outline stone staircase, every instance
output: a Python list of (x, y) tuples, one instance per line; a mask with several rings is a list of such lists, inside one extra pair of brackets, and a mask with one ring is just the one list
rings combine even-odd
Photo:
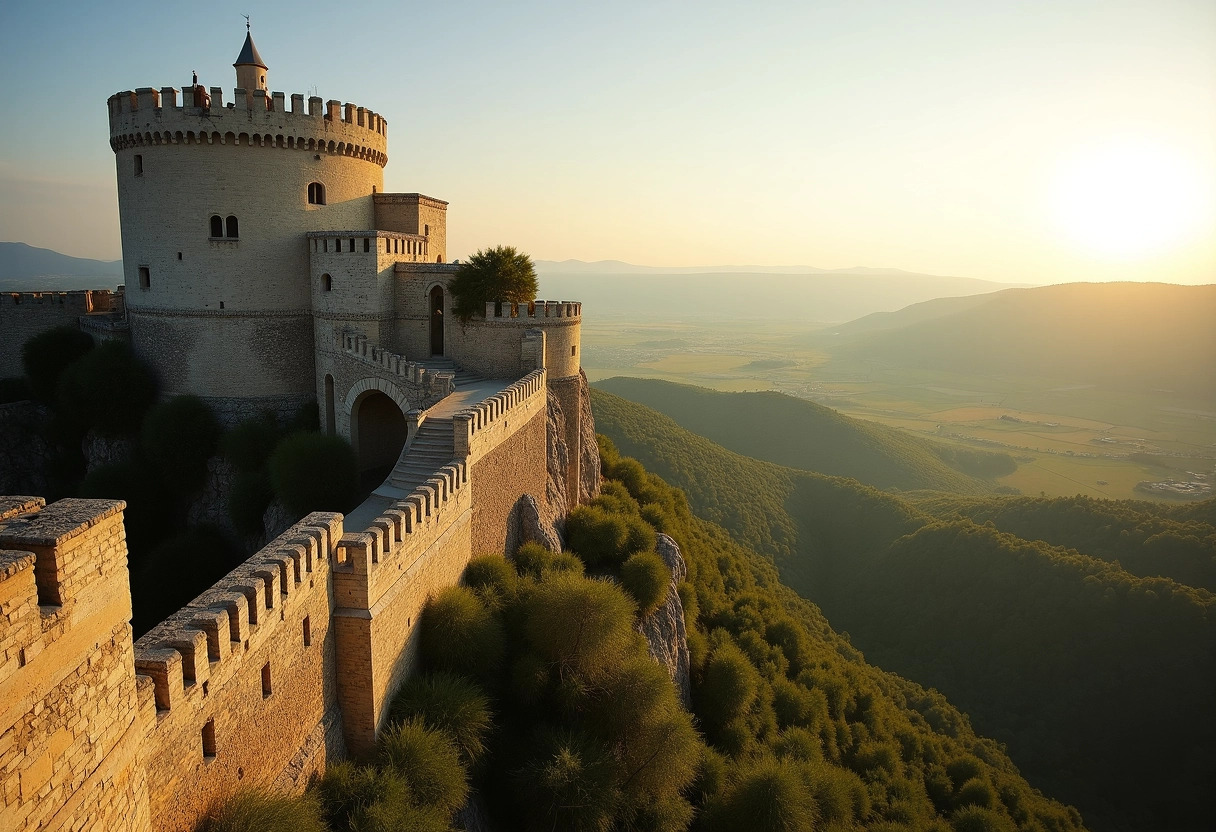
[(399, 499), (409, 495), (413, 490), (435, 474), (439, 469), (452, 461), (454, 454), (453, 421), (452, 416), (440, 417), (426, 418), (415, 435), (409, 439), (392, 471), (384, 482), (374, 493)]
[(471, 384), (482, 380), (481, 376), (475, 374), (460, 368), (450, 359), (438, 357), (416, 362), (430, 372), (454, 372), (454, 380), (457, 388)]

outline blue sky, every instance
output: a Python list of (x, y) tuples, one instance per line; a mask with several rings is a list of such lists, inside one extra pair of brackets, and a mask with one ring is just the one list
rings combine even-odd
[(865, 265), (1028, 282), (1091, 279), (1216, 281), (1216, 5), (1210, 2), (1059, 2), (545, 3), (126, 3), (118, 11), (101, 4), (8, 2), (0, 8), (0, 147), (0, 237), (100, 259), (120, 257), (112, 154), (109, 149), (105, 99), (122, 88), (187, 84), (194, 69), (204, 84), (231, 88), (247, 12), (273, 88), (367, 105), (390, 120), (388, 190), (420, 191), (451, 201), (449, 251), (454, 257), (486, 245), (510, 242), (542, 259), (616, 259), (660, 265), (756, 264)]

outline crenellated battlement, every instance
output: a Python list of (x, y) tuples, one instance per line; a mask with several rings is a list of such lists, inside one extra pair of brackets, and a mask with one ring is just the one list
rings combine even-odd
[(246, 654), (261, 642), (274, 638), (276, 630), (289, 625), (293, 632), (299, 624), (282, 613), (287, 606), (299, 606), (306, 594), (327, 594), (328, 576), (342, 531), (341, 514), (313, 513), (297, 523), (171, 617), (157, 625), (135, 643), (135, 666), (138, 673), (152, 678), (157, 715), (163, 719), (178, 705), (208, 696), (222, 696), (224, 684), (238, 676)]
[(535, 370), (502, 391), (471, 407), (458, 412), (453, 416), (455, 452), (457, 457), (469, 460), (481, 455), (487, 448), (499, 444), (509, 433), (512, 423), (518, 426), (526, 421), (533, 411), (545, 405), (547, 371), (543, 368)]
[(362, 335), (350, 334), (343, 334), (336, 339), (335, 346), (342, 353), (363, 363), (371, 365), (419, 386), (435, 387), (432, 392), (442, 397), (449, 395), (454, 390), (454, 373), (443, 371), (436, 372), (376, 345)]
[(490, 323), (526, 322), (532, 325), (537, 325), (541, 319), (581, 319), (581, 303), (568, 301), (550, 301), (537, 299), (526, 303), (502, 302), (487, 302), (485, 308), (485, 322)]
[(370, 609), (382, 592), (412, 566), (471, 504), (469, 489), (468, 467), (464, 461), (454, 460), (435, 471), (434, 475), (403, 499), (396, 501), (362, 531), (343, 535), (339, 543), (338, 565), (334, 572), (335, 601), (338, 605), (356, 609)]
[(160, 145), (195, 144), (259, 146), (340, 155), (364, 159), (383, 167), (387, 164), (387, 121), (369, 108), (333, 100), (325, 101), (315, 96), (306, 99), (299, 93), (288, 97), (281, 92), (234, 90), (234, 102), (224, 106), (221, 88), (212, 87), (209, 94), (201, 94), (201, 87), (183, 90), (167, 86), (161, 89), (145, 88), (117, 93), (108, 99), (111, 145), (114, 151)]
[(13, 306), (54, 305), (70, 307), (82, 314), (89, 314), (122, 310), (123, 292), (107, 290), (71, 290), (67, 291), (37, 291), (0, 293), (0, 304)]

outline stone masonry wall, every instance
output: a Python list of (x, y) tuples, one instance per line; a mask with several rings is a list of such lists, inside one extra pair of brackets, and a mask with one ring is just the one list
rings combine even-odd
[(0, 670), (0, 778), (3, 784), (0, 823), (1, 829), (148, 830), (149, 821), (142, 741), (148, 726), (146, 712), (140, 710), (129, 621), (131, 610), (121, 501), (71, 499), (41, 509), (41, 500), (3, 497), (0, 501), (0, 550), (0, 611), (7, 628), (0, 638), (3, 660)]
[(21, 351), (24, 344), (32, 337), (52, 328), (63, 326), (78, 328), (78, 318), (95, 310), (104, 311), (110, 308), (110, 292), (86, 290), (66, 292), (0, 292), (0, 357), (0, 378), (23, 375)]

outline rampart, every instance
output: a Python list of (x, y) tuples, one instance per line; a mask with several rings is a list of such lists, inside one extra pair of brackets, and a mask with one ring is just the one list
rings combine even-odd
[(531, 330), (539, 330), (545, 334), (544, 354), (539, 358), (551, 380), (578, 376), (580, 367), (581, 303), (537, 300), (529, 303), (514, 303), (486, 304), (485, 318), (475, 317), (466, 322), (455, 320), (449, 325), (449, 355), (462, 367), (488, 377), (509, 378), (531, 370), (531, 355), (526, 343), (526, 335)]
[(210, 144), (269, 147), (361, 158), (383, 167), (387, 164), (387, 121), (374, 112), (356, 104), (311, 97), (296, 94), (290, 95), (290, 109), (283, 92), (234, 90), (234, 102), (224, 106), (221, 87), (211, 87), (209, 96), (199, 100), (197, 89), (166, 87), (159, 89), (147, 88), (120, 92), (108, 98), (112, 150), (116, 151), (165, 144)]
[[(521, 502), (547, 500), (547, 371), (538, 368), (502, 392), (453, 418), (457, 440), (453, 460), (361, 530), (346, 530), (341, 514), (312, 513), (132, 645), (122, 502), (67, 499), (46, 507), (35, 498), (0, 498), (0, 651), (0, 771), (3, 775), (0, 829), (45, 828), (191, 831), (208, 807), (247, 786), (299, 791), (334, 759), (368, 754), (385, 723), (392, 696), (416, 665), (419, 618), (428, 597), (458, 581), (473, 554), (507, 551), (519, 541), (518, 515)], [(343, 349), (386, 368), (384, 355), (352, 340)], [(431, 374), (398, 361), (398, 370), (424, 380)]]
[(122, 312), (124, 308), (124, 295), (122, 291), (98, 290), (78, 290), (78, 291), (10, 292), (0, 293), (0, 330), (3, 334), (0, 350), (0, 378), (22, 375), (21, 349), (26, 341), (46, 330), (62, 326), (76, 327), (81, 324), (80, 319), (87, 315), (109, 321), (108, 314)]

